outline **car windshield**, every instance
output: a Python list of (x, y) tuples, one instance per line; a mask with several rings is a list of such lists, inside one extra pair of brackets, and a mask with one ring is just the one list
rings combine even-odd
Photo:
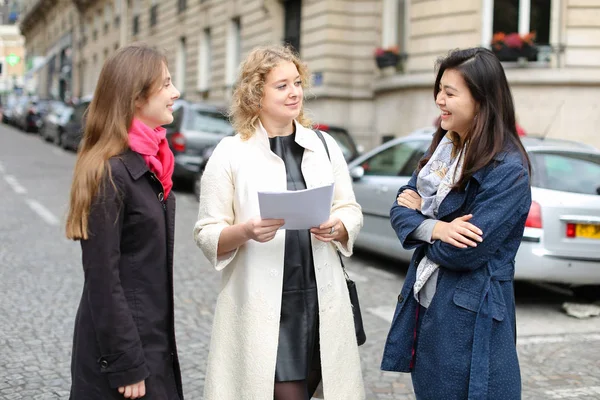
[(356, 150), (352, 141), (348, 134), (342, 130), (338, 130), (334, 128), (331, 128), (326, 132), (334, 138), (342, 151), (344, 158), (348, 161), (352, 159), (356, 155)]
[(50, 105), (50, 103), (45, 101), (41, 101), (37, 103), (37, 107), (39, 110), (40, 111), (47, 111)]
[(191, 109), (190, 116), (187, 121), (186, 128), (190, 130), (196, 131), (213, 133), (225, 135), (233, 134), (233, 128), (226, 116), (218, 112), (199, 109)]
[(67, 123), (71, 117), (71, 116), (73, 113), (74, 109), (71, 107), (64, 107), (60, 113), (58, 113), (60, 120), (60, 124), (63, 125)]
[(600, 155), (591, 153), (559, 152), (531, 152), (530, 156), (532, 163), (532, 182), (533, 186), (545, 189), (585, 194), (600, 194)]

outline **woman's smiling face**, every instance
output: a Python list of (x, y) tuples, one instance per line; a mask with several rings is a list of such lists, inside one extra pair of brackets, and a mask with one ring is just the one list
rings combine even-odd
[(303, 102), (303, 91), (302, 82), (296, 65), (292, 62), (285, 61), (274, 67), (268, 74), (264, 86), (264, 91), (259, 116), (263, 120), (270, 120), (279, 123), (285, 123), (290, 122), (298, 117), (302, 108)]
[(439, 91), (436, 97), (436, 104), (441, 111), (441, 127), (446, 130), (455, 132), (460, 136), (465, 138), (472, 126), (477, 112), (477, 105), (462, 75), (457, 70), (447, 69), (443, 74), (440, 83)]

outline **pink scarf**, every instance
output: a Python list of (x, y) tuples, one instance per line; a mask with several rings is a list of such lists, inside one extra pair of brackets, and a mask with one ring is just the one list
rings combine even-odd
[(172, 175), (174, 168), (174, 156), (168, 144), (166, 137), (166, 130), (161, 127), (154, 129), (150, 128), (139, 120), (134, 118), (128, 133), (129, 135), (129, 145), (132, 150), (142, 155), (149, 168), (157, 177), (163, 186), (165, 199), (167, 198), (173, 186)]

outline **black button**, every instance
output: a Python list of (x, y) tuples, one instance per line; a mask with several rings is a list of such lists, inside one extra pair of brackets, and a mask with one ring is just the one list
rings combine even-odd
[(108, 363), (107, 360), (103, 359), (100, 361), (100, 365), (102, 368), (106, 368), (108, 367)]
[(399, 293), (398, 297), (398, 301), (399, 303), (403, 302), (404, 298), (401, 293), (400, 295)]
[(158, 195), (159, 202), (160, 201), (162, 202), (164, 199), (164, 195), (161, 191)]

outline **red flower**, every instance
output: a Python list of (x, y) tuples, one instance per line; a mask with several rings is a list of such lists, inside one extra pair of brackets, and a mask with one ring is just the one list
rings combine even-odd
[(511, 48), (521, 49), (525, 44), (533, 47), (536, 34), (535, 32), (531, 32), (522, 36), (517, 33), (512, 33), (506, 34), (502, 32), (498, 32), (493, 35), (493, 38), (491, 44), (496, 50), (500, 49), (504, 46)]
[(505, 36), (504, 41), (505, 45), (510, 48), (520, 48), (523, 46), (523, 42), (521, 38), (518, 33), (512, 33)]
[(398, 46), (392, 46), (385, 48), (379, 47), (375, 49), (374, 55), (377, 57), (377, 56), (381, 56), (385, 53), (392, 53), (398, 55), (399, 53), (399, 51)]

